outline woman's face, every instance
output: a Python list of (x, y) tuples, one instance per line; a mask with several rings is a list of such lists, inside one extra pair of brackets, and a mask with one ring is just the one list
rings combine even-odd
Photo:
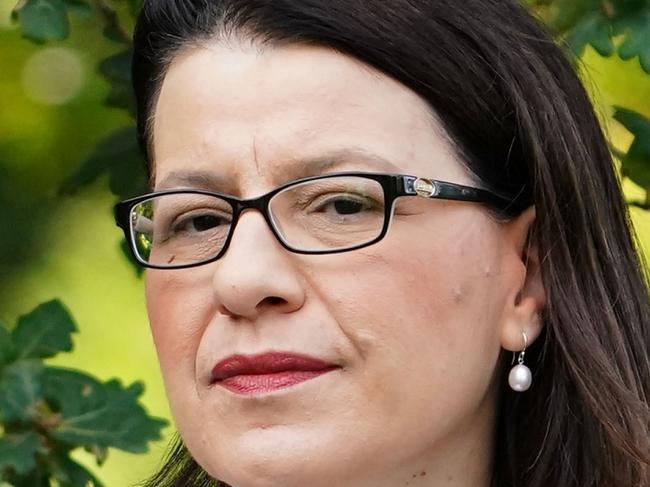
[[(183, 440), (198, 463), (212, 475), (237, 487), (278, 486), (335, 486), (456, 485), (464, 477), (485, 478), (491, 442), (497, 381), (495, 370), (501, 347), (520, 350), (522, 329), (534, 338), (518, 295), (527, 278), (521, 251), (527, 228), (522, 222), (498, 223), (478, 204), (417, 198), (399, 199), (390, 231), (380, 243), (355, 251), (321, 256), (292, 254), (278, 243), (259, 212), (247, 210), (240, 219), (227, 253), (218, 261), (191, 269), (147, 271), (146, 290), (149, 316), (172, 411)], [(178, 54), (164, 80), (154, 118), (155, 188), (202, 187), (250, 199), (296, 177), (322, 173), (322, 160), (337, 160), (327, 171), (397, 172), (472, 185), (472, 181), (424, 101), (407, 88), (352, 58), (320, 47), (292, 46), (274, 48), (216, 42)], [(212, 382), (214, 365), (233, 355), (254, 356), (271, 352), (291, 353), (317, 358), (332, 368), (287, 387), (249, 390)]]

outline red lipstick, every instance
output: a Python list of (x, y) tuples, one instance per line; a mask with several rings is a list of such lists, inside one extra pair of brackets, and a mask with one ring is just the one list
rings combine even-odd
[(271, 352), (257, 355), (232, 355), (217, 363), (213, 369), (211, 379), (212, 384), (224, 387), (234, 393), (245, 395), (250, 395), (273, 391), (287, 387), (318, 377), (339, 367), (309, 356), (290, 353)]

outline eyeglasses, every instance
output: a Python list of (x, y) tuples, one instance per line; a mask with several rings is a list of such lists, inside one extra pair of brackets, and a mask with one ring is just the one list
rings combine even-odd
[(173, 269), (193, 267), (217, 260), (226, 253), (241, 213), (248, 209), (255, 209), (261, 212), (274, 235), (285, 249), (300, 254), (326, 254), (350, 251), (377, 243), (388, 233), (396, 198), (410, 196), (484, 203), (493, 207), (512, 210), (513, 201), (485, 190), (447, 182), (404, 175), (352, 172), (344, 172), (300, 179), (285, 184), (257, 198), (243, 199), (220, 193), (195, 189), (175, 189), (156, 192), (126, 200), (115, 205), (114, 212), (117, 225), (122, 228), (135, 258), (144, 267), (160, 269)]

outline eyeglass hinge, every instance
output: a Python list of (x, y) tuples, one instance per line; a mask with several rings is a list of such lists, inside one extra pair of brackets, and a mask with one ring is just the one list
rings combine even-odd
[(435, 183), (435, 182), (425, 178), (418, 178), (410, 177), (405, 179), (405, 191), (409, 194), (416, 194), (420, 196), (429, 198), (434, 196), (438, 194), (439, 189)]

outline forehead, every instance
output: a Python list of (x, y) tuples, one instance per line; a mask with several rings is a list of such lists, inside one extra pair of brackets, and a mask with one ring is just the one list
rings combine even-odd
[(251, 44), (214, 42), (184, 50), (174, 59), (164, 79), (154, 116), (153, 141), (156, 187), (172, 173), (210, 172), (231, 186), (228, 190), (235, 192), (245, 187), (254, 192), (293, 178), (292, 174), (308, 175), (310, 162), (324, 161), (334, 153), (341, 170), (373, 170), (385, 172), (389, 169), (454, 180), (463, 179), (464, 173), (432, 112), (422, 99), (403, 85), (353, 58), (322, 47), (299, 45), (260, 48)]

